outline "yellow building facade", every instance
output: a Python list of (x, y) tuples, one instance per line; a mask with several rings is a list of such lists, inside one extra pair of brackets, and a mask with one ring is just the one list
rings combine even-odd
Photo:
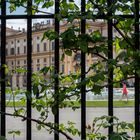
[[(54, 27), (53, 23), (48, 24), (44, 24), (38, 23), (39, 24), (35, 24), (32, 28), (32, 70), (33, 72), (38, 71), (45, 66), (50, 66), (54, 65), (54, 52), (55, 46), (54, 41), (51, 41), (47, 39), (42, 40), (43, 34), (44, 32), (50, 29), (54, 29)], [(27, 34), (25, 29), (21, 30), (16, 30), (8, 28), (6, 29), (8, 29), (6, 33), (7, 34), (6, 43), (6, 62), (10, 69), (14, 70), (15, 68), (20, 67), (27, 68)], [(69, 74), (76, 71), (76, 67), (77, 61), (80, 61), (80, 54), (72, 54), (72, 56), (65, 56), (64, 61), (60, 61), (60, 72), (64, 73), (65, 74)], [(87, 33), (90, 33), (94, 31), (99, 30), (103, 36), (107, 36), (107, 25), (105, 22), (101, 21), (93, 22), (89, 21), (87, 25), (88, 26), (86, 30)], [(15, 88), (22, 88), (26, 86), (26, 74), (20, 74), (14, 73), (11, 77), (11, 86)], [(94, 63), (98, 58), (97, 57), (90, 54), (86, 56), (86, 69), (88, 69), (90, 65)], [(61, 32), (65, 31), (68, 25), (66, 22), (62, 22), (60, 26), (60, 32)], [(61, 60), (62, 51), (60, 48), (60, 58)], [(76, 56), (76, 60), (75, 62), (75, 58)]]

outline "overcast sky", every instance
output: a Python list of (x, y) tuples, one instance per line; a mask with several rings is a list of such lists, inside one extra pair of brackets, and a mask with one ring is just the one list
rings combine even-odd
[[(20, 27), (20, 29), (25, 28), (26, 30), (27, 26), (27, 20), (25, 19), (18, 19), (12, 20), (14, 19), (10, 20), (12, 19), (8, 20), (7, 21), (7, 27), (11, 28), (11, 27), (15, 29), (19, 29)], [(25, 11), (25, 8), (21, 7), (17, 8), (18, 9), (14, 12), (10, 13), (9, 9), (8, 8), (8, 4), (7, 7), (7, 12), (6, 10), (7, 15), (22, 15), (27, 14), (23, 11)], [(48, 9), (47, 8), (47, 12), (52, 13), (54, 10), (54, 8), (52, 7)], [(40, 22), (45, 20), (44, 19), (40, 19), (39, 21), (39, 19), (36, 19), (32, 21), (34, 22), (32, 23), (36, 22)]]
[[(25, 28), (26, 30), (27, 26), (27, 20), (23, 19), (18, 19), (14, 20), (7, 20), (7, 27), (11, 28), (11, 27), (15, 29), (19, 29), (20, 27), (20, 29)], [(22, 7), (17, 8), (17, 10), (15, 12), (11, 13), (10, 12), (8, 8), (8, 3), (7, 6), (7, 14), (12, 15), (19, 15), (26, 14), (24, 13), (25, 9)], [(54, 7), (50, 7), (52, 8), (47, 9), (47, 12), (52, 13), (54, 13)], [(44, 21), (44, 19), (37, 19), (32, 21), (34, 22), (32, 23)], [(80, 0), (75, 0), (76, 4), (78, 4), (79, 6)], [(41, 8), (40, 10), (42, 10)]]

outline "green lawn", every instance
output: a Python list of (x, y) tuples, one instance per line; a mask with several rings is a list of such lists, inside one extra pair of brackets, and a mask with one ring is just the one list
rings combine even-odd
[[(107, 107), (108, 106), (108, 102), (106, 101), (88, 101), (86, 105), (88, 106), (86, 107)], [(114, 107), (133, 107), (134, 105), (134, 100), (132, 100), (127, 102), (125, 101), (114, 101), (113, 104)]]
[[(108, 106), (108, 102), (106, 101), (87, 101), (86, 104), (87, 107), (107, 107)], [(115, 108), (116, 107), (133, 107), (134, 105), (134, 100), (131, 100), (127, 102), (123, 101), (117, 101), (119, 100), (113, 102)], [(14, 103), (16, 104), (15, 105), (16, 107), (25, 106), (25, 103), (22, 103), (18, 101)], [(12, 107), (13, 105), (13, 103), (11, 102), (7, 102), (7, 107)], [(79, 107), (80, 105), (81, 104), (75, 101), (74, 102), (74, 106), (75, 106)]]

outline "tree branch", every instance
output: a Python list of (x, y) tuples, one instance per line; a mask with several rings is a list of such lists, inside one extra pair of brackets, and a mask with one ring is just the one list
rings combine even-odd
[[(101, 88), (107, 87), (112, 84), (119, 83), (121, 83), (123, 81), (121, 80), (117, 81), (115, 81), (111, 83), (104, 85), (100, 85)], [(135, 76), (131, 76), (125, 79), (126, 80), (130, 79), (135, 78)], [(88, 92), (93, 91), (92, 87), (91, 89), (85, 91)]]
[(126, 39), (126, 41), (129, 45), (135, 49), (135, 47), (129, 40), (121, 31), (121, 30), (118, 29), (115, 23), (113, 23), (113, 26), (124, 39), (125, 41)]
[(107, 62), (108, 59), (102, 55), (98, 53), (92, 53), (98, 56), (104, 60), (106, 60)]
[[(29, 7), (33, 10), (36, 10), (37, 13), (40, 12), (44, 14), (46, 14), (51, 15), (52, 13), (42, 11), (37, 8), (38, 9), (31, 7)], [(27, 9), (27, 6), (23, 5), (25, 4), (20, 3), (20, 6)], [(15, 4), (16, 2), (6, 0), (6, 2), (10, 3)], [(19, 2), (17, 2), (18, 4), (19, 6)]]
[[(129, 41), (128, 37), (124, 35), (121, 31), (121, 30), (118, 29), (116, 25), (116, 23), (111, 24), (113, 25), (113, 26), (124, 39), (124, 41), (125, 39), (127, 43), (136, 50), (135, 46)], [(89, 0), (93, 5), (97, 7), (99, 11), (101, 11), (103, 10), (99, 7), (100, 6), (96, 4), (91, 0)], [(103, 11), (102, 16), (103, 15), (106, 15)], [(115, 5), (115, 0), (114, 3)], [(112, 5), (113, 7), (113, 4)]]
[(5, 115), (17, 117), (22, 118), (22, 121), (29, 120), (35, 122), (39, 124), (42, 124), (54, 130), (59, 133), (60, 133), (65, 136), (68, 140), (72, 140), (74, 139), (69, 136), (69, 135), (62, 131), (50, 125), (50, 123), (46, 123), (32, 118), (27, 117), (17, 114), (13, 114), (5, 112), (0, 111), (0, 114), (4, 114)]

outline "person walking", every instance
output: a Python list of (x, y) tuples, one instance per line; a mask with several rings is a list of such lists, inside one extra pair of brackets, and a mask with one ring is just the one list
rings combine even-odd
[(128, 91), (126, 85), (126, 83), (125, 82), (121, 83), (123, 84), (122, 95), (122, 100), (125, 96), (126, 98), (128, 103)]

